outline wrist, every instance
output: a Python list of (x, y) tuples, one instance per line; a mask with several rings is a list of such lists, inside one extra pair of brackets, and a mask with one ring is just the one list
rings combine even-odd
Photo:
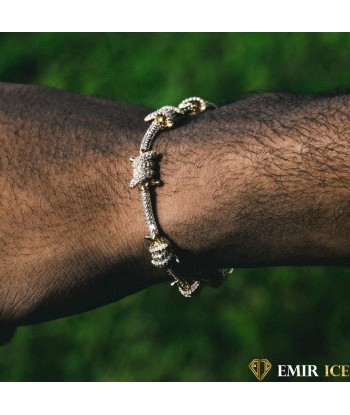
[(161, 163), (161, 176), (164, 186), (157, 188), (157, 215), (163, 230), (180, 249), (189, 253), (188, 257), (194, 259), (193, 266), (205, 269), (209, 267), (213, 268), (228, 267), (232, 265), (232, 254), (224, 248), (231, 235), (235, 232), (237, 211), (243, 200), (244, 182), (244, 170), (247, 164), (238, 151), (227, 146), (225, 142), (229, 138), (220, 131), (220, 126), (223, 121), (223, 113), (221, 108), (207, 113), (202, 114), (174, 129), (165, 132), (158, 139), (155, 146), (157, 151), (162, 154)]

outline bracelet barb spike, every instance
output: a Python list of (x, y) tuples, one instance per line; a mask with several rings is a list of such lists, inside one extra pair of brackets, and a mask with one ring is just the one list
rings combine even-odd
[(177, 119), (183, 116), (189, 115), (194, 115), (216, 107), (215, 105), (198, 97), (191, 97), (182, 101), (177, 107), (173, 106), (165, 106), (151, 113), (145, 117), (145, 122), (151, 122), (142, 140), (140, 148), (140, 154), (136, 157), (131, 157), (133, 172), (133, 177), (130, 183), (131, 188), (139, 188), (141, 203), (148, 232), (146, 239), (151, 241), (149, 250), (151, 257), (151, 262), (155, 267), (163, 269), (173, 280), (172, 285), (176, 285), (183, 296), (187, 297), (191, 297), (193, 293), (198, 293), (203, 286), (208, 285), (214, 287), (219, 286), (225, 280), (227, 276), (232, 270), (218, 270), (218, 276), (212, 279), (204, 278), (186, 278), (180, 277), (175, 269), (179, 260), (173, 251), (170, 241), (161, 235), (155, 216), (152, 204), (151, 193), (153, 188), (161, 184), (160, 180), (156, 176), (156, 163), (158, 155), (152, 148), (153, 142), (160, 131), (174, 126)]

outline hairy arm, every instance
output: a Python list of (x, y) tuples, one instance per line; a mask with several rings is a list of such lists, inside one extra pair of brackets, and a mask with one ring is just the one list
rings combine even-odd
[[(142, 120), (149, 110), (145, 108), (90, 98), (42, 87), (0, 84), (0, 184), (0, 320), (4, 328), (46, 320), (76, 313), (116, 300), (166, 278), (150, 267), (144, 238), (145, 227), (137, 191), (128, 188), (131, 174), (129, 156), (137, 154), (140, 141), (146, 127)], [(350, 102), (348, 96), (328, 97), (307, 97), (278, 94), (263, 94), (248, 98), (196, 117), (160, 135), (155, 145), (157, 152), (162, 153), (161, 174), (164, 186), (157, 189), (157, 214), (162, 229), (189, 259), (188, 268), (206, 267), (323, 264), (348, 264), (350, 257), (349, 161), (350, 127)]]
[[(281, 265), (346, 265), (350, 261), (350, 96), (324, 97), (296, 96), (285, 94), (262, 94), (248, 98), (206, 114), (180, 129), (172, 130), (170, 140), (181, 142), (181, 150), (169, 159), (170, 171), (166, 172), (170, 182), (177, 184), (159, 190), (172, 196), (172, 204), (164, 197), (158, 196), (161, 212), (174, 218), (178, 220), (168, 231), (182, 247), (198, 253), (203, 259), (225, 266), (243, 267)], [(186, 223), (186, 231), (180, 223)], [(181, 211), (177, 211), (177, 206), (182, 206)], [(170, 152), (166, 151), (165, 160)]]

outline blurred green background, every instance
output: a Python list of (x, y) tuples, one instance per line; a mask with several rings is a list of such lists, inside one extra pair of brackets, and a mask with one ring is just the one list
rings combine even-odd
[[(0, 349), (0, 381), (255, 381), (247, 366), (253, 358), (268, 358), (275, 366), (265, 380), (276, 380), (276, 364), (350, 364), (350, 268), (305, 267), (301, 268), (241, 269), (235, 271), (225, 287), (218, 290), (208, 290), (190, 301), (181, 297), (167, 285), (156, 286), (111, 305), (80, 315), (34, 326), (20, 328), (12, 342)], [(62, 34), (13, 34), (0, 34), (0, 81), (43, 84), (87, 94), (156, 107), (166, 104), (175, 104), (185, 97), (193, 95), (202, 96), (221, 105), (237, 99), (252, 91), (279, 91), (318, 92), (348, 88), (350, 84), (350, 34)]]

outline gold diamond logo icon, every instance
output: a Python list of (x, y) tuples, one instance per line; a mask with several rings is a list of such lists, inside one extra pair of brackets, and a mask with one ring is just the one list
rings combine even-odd
[(272, 367), (272, 364), (266, 359), (254, 359), (249, 363), (248, 367), (253, 373), (259, 381), (262, 381), (265, 377)]

